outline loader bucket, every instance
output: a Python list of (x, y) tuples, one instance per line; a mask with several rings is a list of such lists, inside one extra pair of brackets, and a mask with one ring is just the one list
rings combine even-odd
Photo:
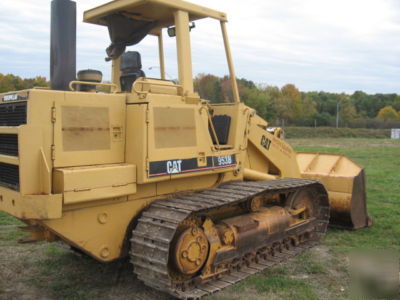
[(365, 174), (363, 169), (348, 158), (342, 155), (321, 153), (315, 153), (301, 152), (297, 154), (297, 159), (302, 177), (317, 180), (323, 183), (328, 192), (331, 210), (330, 225), (334, 227), (340, 227), (354, 229), (371, 226), (372, 222), (367, 213), (365, 182)]

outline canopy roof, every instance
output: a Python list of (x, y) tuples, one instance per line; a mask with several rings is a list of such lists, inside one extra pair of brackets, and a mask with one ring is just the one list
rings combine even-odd
[(84, 22), (102, 25), (108, 25), (104, 18), (107, 16), (119, 13), (123, 13), (133, 19), (145, 21), (156, 22), (156, 26), (154, 29), (158, 30), (165, 27), (169, 27), (174, 25), (174, 11), (179, 10), (187, 11), (189, 14), (189, 19), (192, 21), (208, 17), (223, 21), (227, 21), (227, 17), (225, 13), (217, 11), (181, 0), (115, 0), (93, 9), (89, 10), (84, 13)]

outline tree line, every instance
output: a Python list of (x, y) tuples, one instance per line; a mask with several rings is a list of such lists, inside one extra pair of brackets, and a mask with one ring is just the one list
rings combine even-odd
[(11, 91), (16, 91), (26, 89), (30, 89), (36, 87), (47, 87), (49, 86), (49, 82), (47, 81), (45, 77), (39, 76), (38, 76), (34, 78), (26, 78), (24, 79), (18, 76), (17, 76), (10, 74), (4, 74), (0, 73), (0, 93)]
[[(301, 92), (294, 84), (287, 84), (281, 88), (274, 86), (257, 85), (252, 81), (245, 79), (237, 79), (242, 102), (257, 110), (258, 114), (275, 126), (329, 126), (334, 128), (337, 124), (341, 127), (364, 128), (400, 128), (400, 95), (394, 94), (377, 94), (371, 95), (361, 91), (357, 91), (352, 94), (320, 92)], [(215, 103), (231, 102), (232, 97), (231, 85), (228, 76), (220, 77), (209, 74), (199, 74), (195, 79), (195, 88), (202, 98), (210, 100)]]
[[(343, 93), (311, 92), (301, 92), (294, 84), (288, 84), (282, 87), (258, 85), (251, 81), (243, 78), (237, 80), (241, 99), (244, 103), (257, 110), (258, 114), (275, 126), (336, 126), (358, 128), (400, 128), (400, 95), (394, 94), (377, 94), (371, 95), (361, 91), (357, 91), (350, 95)], [(233, 99), (230, 81), (228, 76), (220, 77), (209, 74), (200, 74), (194, 79), (195, 89), (203, 99), (207, 99), (214, 103), (224, 103), (229, 102)], [(14, 91), (42, 86), (46, 88), (49, 84), (45, 77), (40, 76), (25, 79), (11, 74), (4, 75), (0, 73), (0, 92)]]

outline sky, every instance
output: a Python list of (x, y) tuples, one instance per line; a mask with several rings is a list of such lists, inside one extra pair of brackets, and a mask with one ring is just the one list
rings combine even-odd
[[(195, 3), (225, 12), (229, 15), (228, 31), (237, 77), (245, 78), (261, 85), (283, 86), (288, 83), (294, 84), (302, 91), (352, 92), (362, 90), (368, 93), (400, 93), (400, 0), (252, 0), (241, 1), (231, 0), (190, 0)], [(6, 74), (11, 73), (25, 78), (34, 77), (38, 75), (49, 77), (50, 21), (50, 0), (0, 0), (0, 73)], [(110, 79), (110, 63), (105, 62), (105, 49), (110, 43), (106, 27), (82, 23), (83, 11), (108, 2), (108, 0), (77, 0), (78, 13), (77, 42), (77, 70), (90, 68), (101, 70), (106, 81)], [(228, 74), (228, 70), (219, 23), (213, 19), (196, 21), (196, 28), (192, 30), (191, 37), (194, 75), (202, 73), (209, 73), (221, 76)], [(157, 42), (154, 37), (148, 36), (139, 45), (128, 48), (142, 53), (143, 69), (149, 77), (159, 77)], [(167, 77), (171, 79), (177, 78), (176, 54), (175, 39), (165, 35)]]

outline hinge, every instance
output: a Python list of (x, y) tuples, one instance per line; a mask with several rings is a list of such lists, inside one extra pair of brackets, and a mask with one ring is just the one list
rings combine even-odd
[(148, 158), (146, 158), (146, 172), (148, 173), (150, 169), (150, 163)]
[(54, 162), (55, 158), (55, 145), (53, 145), (55, 144), (51, 145), (51, 160), (53, 160)]
[(147, 108), (146, 113), (145, 119), (146, 123), (150, 123), (150, 112)]
[(56, 108), (54, 105), (51, 109), (51, 119), (52, 123), (55, 123), (56, 121)]

